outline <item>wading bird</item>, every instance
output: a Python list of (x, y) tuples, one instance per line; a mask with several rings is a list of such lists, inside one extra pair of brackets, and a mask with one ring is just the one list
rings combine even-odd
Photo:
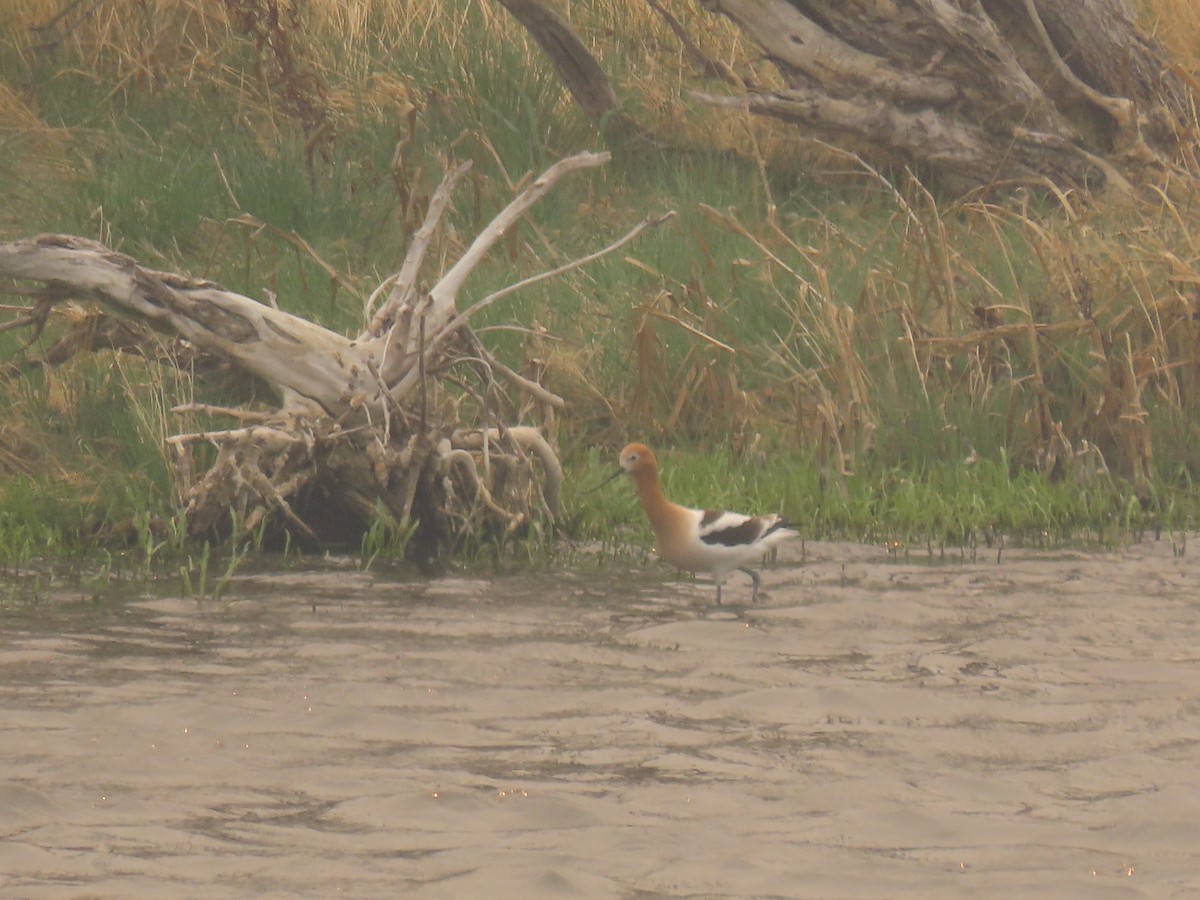
[(723, 582), (729, 573), (736, 569), (749, 575), (753, 580), (752, 603), (756, 600), (761, 580), (758, 572), (749, 567), (749, 563), (760, 561), (767, 550), (781, 540), (798, 535), (776, 514), (749, 516), (732, 512), (692, 509), (672, 503), (664, 496), (660, 482), (658, 462), (652, 450), (643, 444), (631, 443), (622, 450), (619, 458), (620, 468), (601, 484), (606, 484), (625, 473), (633, 479), (641, 505), (654, 531), (659, 554), (668, 562), (686, 571), (711, 573), (717, 587), (717, 603), (721, 602)]

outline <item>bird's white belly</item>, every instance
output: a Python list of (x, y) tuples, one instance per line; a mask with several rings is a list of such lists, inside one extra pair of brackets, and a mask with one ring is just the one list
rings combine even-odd
[(760, 561), (764, 554), (765, 548), (753, 545), (729, 546), (705, 544), (697, 538), (688, 542), (677, 553), (663, 554), (667, 560), (681, 569), (696, 572), (709, 572), (719, 579), (735, 568)]

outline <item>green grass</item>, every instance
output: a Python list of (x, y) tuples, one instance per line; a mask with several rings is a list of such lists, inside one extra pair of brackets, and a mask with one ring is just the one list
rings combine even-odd
[[(924, 467), (878, 469), (851, 475), (833, 475), (809, 456), (771, 452), (761, 460), (733, 459), (729, 453), (668, 452), (660, 454), (665, 494), (682, 505), (757, 513), (781, 512), (805, 538), (891, 543), (916, 550), (943, 553), (949, 548), (992, 546), (1010, 542), (1052, 547), (1073, 542), (1113, 546), (1146, 533), (1193, 531), (1200, 523), (1200, 493), (1193, 486), (1140, 499), (1119, 481), (1099, 475), (1086, 483), (1055, 481), (1028, 470), (1014, 472), (1005, 456), (966, 463), (955, 460)], [(570, 528), (576, 539), (650, 545), (653, 539), (631, 486), (623, 479), (593, 492), (616, 465), (593, 451), (574, 467), (568, 494)]]

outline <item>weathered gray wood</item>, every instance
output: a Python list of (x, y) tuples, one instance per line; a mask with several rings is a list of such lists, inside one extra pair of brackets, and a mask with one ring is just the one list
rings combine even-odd
[[(788, 86), (767, 88), (703, 56), (678, 21), (658, 0), (645, 0), (668, 24), (703, 71), (733, 85), (737, 93), (723, 97), (694, 91), (697, 100), (798, 122), (815, 138), (861, 155), (875, 165), (899, 163), (950, 188), (966, 190), (1014, 180), (1068, 189), (1131, 191), (1133, 181), (1178, 171), (1187, 133), (1194, 121), (1194, 104), (1186, 82), (1169, 67), (1163, 47), (1139, 29), (1128, 0), (698, 0), (698, 6), (731, 19), (775, 64)], [(599, 62), (544, 0), (497, 0), (523, 24), (549, 57), (581, 108), (596, 122), (617, 109), (615, 96)]]
[[(424, 299), (416, 302), (412, 313), (424, 320), (424, 338), (427, 343), (433, 343), (457, 315), (457, 296), (465, 281), (495, 245), (520, 218), (565, 176), (581, 169), (602, 165), (610, 159), (609, 153), (585, 153), (560, 160), (526, 186), (477, 236), (460, 258), (441, 278)], [(407, 345), (403, 354), (389, 353), (381, 372), (384, 382), (390, 386), (398, 383), (413, 370), (411, 363), (419, 342), (418, 329), (406, 327)], [(365, 342), (373, 353), (381, 359), (390, 335), (366, 337)], [(399, 396), (393, 395), (393, 399), (399, 400), (412, 385), (411, 378)], [(402, 327), (401, 316), (391, 328)]]
[(753, 112), (803, 123), (813, 136), (870, 155), (892, 155), (954, 187), (967, 189), (1002, 180), (1046, 180), (1062, 188), (1128, 188), (1130, 179), (1149, 165), (1160, 171), (1171, 167), (1181, 131), (1191, 115), (1186, 85), (1171, 72), (1162, 47), (1140, 31), (1127, 0), (884, 0), (702, 0), (703, 7), (728, 17), (766, 52), (788, 83), (788, 88), (727, 97), (696, 94), (703, 102), (745, 106)]
[[(668, 216), (648, 219), (603, 249), (487, 296), (460, 310), (459, 293), (473, 271), (508, 230), (566, 175), (607, 162), (607, 153), (583, 153), (560, 161), (535, 178), (491, 221), (427, 293), (417, 290), (419, 271), (454, 188), (469, 166), (449, 167), (398, 273), (372, 295), (386, 298), (376, 312), (367, 301), (365, 330), (353, 339), (204, 280), (156, 271), (95, 241), (70, 235), (47, 235), (0, 244), (0, 275), (16, 280), (7, 290), (34, 298), (34, 304), (1, 328), (40, 328), (55, 305), (69, 299), (97, 303), (119, 315), (142, 320), (258, 377), (278, 392), (279, 408), (270, 412), (190, 405), (180, 408), (234, 417), (239, 427), (176, 435), (168, 439), (177, 464), (178, 484), (190, 528), (197, 534), (220, 530), (241, 537), (271, 515), (299, 536), (316, 540), (324, 514), (309, 519), (296, 504), (311, 488), (365, 523), (382, 510), (404, 533), (416, 519), (436, 543), (482, 527), (512, 534), (539, 515), (557, 519), (562, 475), (554, 449), (536, 428), (497, 421), (496, 410), (518, 406), (502, 395), (505, 387), (552, 407), (562, 407), (562, 399), (493, 359), (470, 329), (470, 314), (525, 286), (563, 273), (612, 252)], [(431, 373), (459, 365), (468, 373), (481, 370), (479, 403), (448, 399)], [(218, 449), (212, 466), (197, 477), (191, 448), (203, 442)]]
[(0, 274), (44, 283), (53, 297), (97, 301), (116, 311), (143, 319), (162, 331), (179, 335), (206, 352), (232, 362), (284, 392), (306, 399), (331, 416), (347, 411), (351, 397), (378, 393), (370, 372), (372, 362), (368, 348), (304, 319), (265, 305), (208, 281), (160, 272), (139, 265), (134, 259), (87, 238), (65, 235), (44, 235), (30, 239), (0, 244)]

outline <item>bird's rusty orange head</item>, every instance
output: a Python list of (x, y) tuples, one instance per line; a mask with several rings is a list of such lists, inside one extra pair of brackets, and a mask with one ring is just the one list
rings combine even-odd
[(651, 449), (642, 443), (630, 443), (620, 452), (619, 461), (621, 470), (635, 478), (651, 473), (658, 473), (658, 464), (655, 455)]

